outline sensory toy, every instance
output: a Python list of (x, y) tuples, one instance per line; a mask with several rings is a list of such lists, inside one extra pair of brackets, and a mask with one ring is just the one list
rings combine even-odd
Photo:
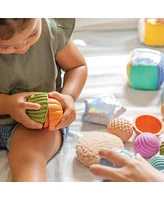
[(156, 18), (144, 18), (139, 20), (138, 28), (139, 38), (141, 43), (143, 43), (148, 46), (164, 46), (164, 24), (160, 22), (161, 21), (156, 19)]
[(41, 108), (38, 110), (27, 110), (27, 115), (28, 113), (29, 117), (35, 121), (42, 123), (44, 128), (50, 129), (54, 129), (56, 126), (61, 120), (63, 116), (63, 110), (62, 106), (59, 101), (53, 98), (48, 97), (48, 93), (44, 92), (37, 92), (28, 99), (28, 102), (36, 103), (41, 105)]
[(164, 141), (163, 141), (160, 146), (160, 155), (164, 155)]
[(155, 135), (157, 136), (161, 135), (164, 129), (164, 126), (162, 120), (161, 120), (155, 116), (154, 115), (146, 114), (141, 114), (143, 115), (139, 115), (134, 118), (133, 125), (134, 130), (137, 135), (138, 135), (144, 132), (150, 132)]
[(93, 164), (97, 164), (99, 161), (99, 157), (98, 153), (101, 148), (106, 148), (110, 149), (115, 148), (119, 148), (124, 149), (124, 145), (121, 139), (118, 137), (112, 134), (110, 134), (106, 132), (89, 132), (91, 133), (87, 133), (81, 137), (78, 141), (76, 145), (76, 153), (78, 160), (86, 166), (90, 166)]
[(164, 156), (162, 155), (156, 155), (152, 157), (147, 161), (153, 166), (153, 167), (161, 171), (162, 170), (164, 169)]
[(149, 158), (157, 154), (159, 150), (160, 146), (160, 142), (158, 138), (153, 134), (148, 132), (144, 132), (146, 133), (143, 133), (137, 136), (134, 141), (134, 147), (135, 151), (141, 155), (145, 158)]
[(133, 133), (133, 125), (130, 123), (131, 122), (123, 118), (116, 118), (112, 120), (111, 120), (108, 125), (108, 132), (117, 136), (124, 142), (127, 142), (129, 140)]
[(128, 81), (130, 86), (136, 89), (149, 90), (156, 90), (160, 88), (164, 80), (164, 55), (160, 52), (159, 51), (145, 48), (137, 48), (131, 51), (130, 58), (127, 65), (127, 71)]

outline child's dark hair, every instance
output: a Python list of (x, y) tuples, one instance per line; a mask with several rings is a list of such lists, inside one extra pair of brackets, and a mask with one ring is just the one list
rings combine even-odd
[(0, 39), (2, 40), (6, 40), (11, 39), (14, 35), (14, 34), (18, 32), (18, 33), (25, 29), (28, 25), (28, 24), (31, 19), (32, 18), (0, 18)]

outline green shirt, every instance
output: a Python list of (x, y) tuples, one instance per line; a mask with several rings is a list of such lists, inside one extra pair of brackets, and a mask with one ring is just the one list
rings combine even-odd
[[(10, 95), (21, 92), (37, 92), (39, 91), (48, 92), (56, 90), (56, 91), (60, 92), (62, 87), (61, 72), (60, 68), (56, 62), (55, 57), (56, 53), (64, 48), (68, 42), (72, 34), (75, 24), (75, 19), (69, 19), (60, 18), (56, 19), (42, 19), (42, 32), (40, 37), (38, 41), (24, 54), (0, 54), (0, 93)], [(0, 115), (0, 124), (10, 124), (16, 121), (8, 115)]]

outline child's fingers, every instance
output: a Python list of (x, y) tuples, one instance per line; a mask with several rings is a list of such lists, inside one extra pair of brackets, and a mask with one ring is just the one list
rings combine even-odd
[(28, 102), (24, 102), (24, 106), (27, 111), (27, 109), (30, 110), (39, 110), (41, 107), (41, 105), (36, 103)]
[(59, 101), (63, 100), (63, 96), (59, 93), (55, 91), (48, 93), (48, 97), (54, 98), (58, 100)]
[(63, 117), (60, 122), (56, 127), (58, 129), (69, 126), (76, 118), (76, 115), (71, 115), (71, 113), (67, 112), (69, 113), (65, 112), (63, 116)]
[(21, 122), (25, 127), (32, 129), (40, 129), (44, 126), (42, 124), (33, 120), (27, 115), (25, 115)]

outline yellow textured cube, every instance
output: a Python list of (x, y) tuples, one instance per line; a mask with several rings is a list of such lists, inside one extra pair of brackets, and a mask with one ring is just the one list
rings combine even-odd
[(162, 23), (157, 22), (155, 18), (149, 18), (147, 19), (141, 19), (139, 23), (139, 30), (140, 41), (149, 46), (164, 46), (164, 24)]

